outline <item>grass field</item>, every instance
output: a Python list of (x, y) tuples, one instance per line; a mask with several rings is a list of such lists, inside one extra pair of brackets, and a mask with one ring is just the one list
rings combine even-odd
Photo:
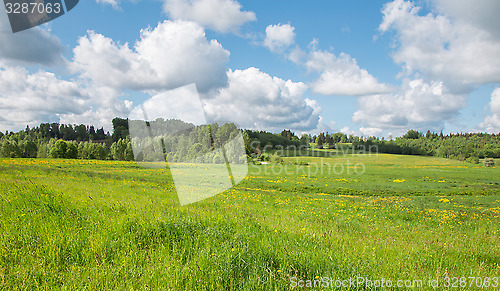
[[(131, 162), (37, 159), (0, 159), (0, 289), (79, 289), (98, 290), (107, 289), (218, 290), (281, 290), (290, 288), (292, 282), (329, 278), (343, 280), (362, 278), (373, 280), (423, 280), (425, 288), (429, 279), (439, 279), (439, 286), (444, 286), (446, 278), (471, 277), (492, 278), (500, 276), (500, 170), (440, 158), (381, 155), (350, 155), (327, 158), (316, 157), (286, 158), (284, 164), (251, 165), (247, 178), (233, 189), (195, 204), (179, 206), (172, 179), (167, 169), (144, 169)], [(308, 165), (294, 165), (298, 161), (305, 161)], [(365, 284), (358, 289), (369, 289)]]

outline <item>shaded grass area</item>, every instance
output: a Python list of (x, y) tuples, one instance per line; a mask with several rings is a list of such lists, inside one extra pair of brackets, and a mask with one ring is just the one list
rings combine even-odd
[[(347, 279), (361, 276), (373, 279), (405, 280), (467, 276), (500, 277), (500, 198), (498, 184), (498, 169), (478, 167), (441, 159), (384, 155), (370, 156), (353, 155), (323, 159), (307, 157), (308, 166), (294, 166), (285, 171), (281, 165), (251, 166), (248, 177), (233, 189), (199, 203), (179, 207), (169, 169), (141, 169), (133, 163), (97, 161), (1, 159), (0, 167), (0, 289), (43, 289), (48, 288), (97, 289), (238, 290), (281, 290), (290, 288), (291, 277), (310, 281), (319, 278)], [(299, 173), (298, 169), (330, 164), (345, 164), (347, 160), (354, 163), (364, 163), (367, 170), (362, 174)]]

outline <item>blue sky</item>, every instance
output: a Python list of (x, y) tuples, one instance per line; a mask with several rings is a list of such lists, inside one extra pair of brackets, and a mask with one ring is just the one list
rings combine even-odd
[(478, 4), (471, 0), (371, 1), (308, 1), (163, 0), (153, 1), (87, 0), (65, 15), (45, 25), (15, 34), (10, 33), (5, 11), (0, 11), (0, 72), (0, 130), (17, 130), (43, 122), (86, 123), (110, 128), (110, 120), (115, 116), (126, 117), (130, 110), (155, 94), (194, 82), (198, 87), (208, 118), (215, 121), (232, 119), (245, 128), (275, 131), (290, 128), (298, 133), (327, 131), (361, 135), (398, 136), (411, 129), (451, 132), (483, 131), (500, 132), (500, 40), (500, 31), (495, 11), (500, 11), (500, 4), (494, 0), (486, 0)]

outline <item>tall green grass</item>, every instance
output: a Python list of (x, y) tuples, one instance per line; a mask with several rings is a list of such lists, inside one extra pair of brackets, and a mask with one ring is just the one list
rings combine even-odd
[[(104, 161), (0, 159), (0, 289), (146, 289), (179, 290), (290, 290), (291, 278), (310, 280), (325, 277), (340, 279), (363, 277), (374, 279), (420, 279), (468, 276), (500, 277), (500, 200), (497, 168), (485, 168), (443, 159), (384, 155), (372, 156), (352, 155), (327, 158), (303, 157), (307, 165), (294, 165), (295, 158), (288, 158), (283, 165), (251, 166), (248, 178), (233, 189), (201, 202), (181, 207), (178, 203), (172, 179), (166, 169), (141, 169), (133, 163)], [(348, 160), (352, 163), (363, 163), (367, 170), (362, 174), (327, 174), (325, 167), (345, 165)], [(324, 170), (315, 173), (313, 168), (322, 166)]]

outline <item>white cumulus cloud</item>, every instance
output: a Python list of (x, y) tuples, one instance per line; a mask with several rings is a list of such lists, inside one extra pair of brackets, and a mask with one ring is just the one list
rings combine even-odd
[(177, 20), (188, 20), (196, 22), (210, 29), (220, 32), (226, 33), (228, 32), (237, 33), (242, 25), (248, 22), (257, 20), (254, 12), (241, 10), (242, 6), (238, 1), (232, 0), (164, 0), (164, 4), (163, 8), (170, 18)]
[(373, 136), (379, 136), (383, 131), (384, 130), (380, 128), (370, 127), (361, 127), (359, 130), (360, 133), (364, 136), (370, 137)]
[(280, 130), (290, 128), (294, 130), (307, 131), (317, 127), (321, 109), (316, 101), (303, 97), (308, 86), (301, 82), (286, 81), (277, 77), (273, 77), (253, 67), (245, 70), (228, 70), (229, 86), (219, 90), (217, 95), (203, 99), (208, 121), (235, 121), (243, 128), (247, 128), (263, 130)]
[(317, 49), (318, 40), (314, 39), (309, 46), (309, 50), (305, 51), (295, 44), (295, 28), (289, 24), (279, 24), (277, 25), (269, 25), (266, 29), (266, 36), (263, 43), (270, 51), (283, 54), (291, 61), (306, 68), (309, 72), (313, 72), (319, 75), (317, 79), (309, 84), (312, 90), (316, 93), (324, 95), (337, 95), (356, 96), (389, 92), (391, 89), (388, 85), (381, 83), (365, 69), (359, 67), (356, 60), (346, 53), (340, 53), (337, 57), (334, 53)]
[(442, 82), (432, 82), (428, 83), (421, 79), (414, 80), (405, 80), (400, 90), (391, 94), (380, 94), (360, 97), (358, 103), (360, 108), (353, 116), (353, 121), (362, 123), (367, 128), (375, 128), (392, 129), (397, 133), (401, 133), (410, 128), (424, 130), (430, 129), (436, 131), (443, 129), (446, 121), (456, 116), (460, 110), (466, 106), (466, 100), (467, 96), (463, 94), (458, 95), (450, 93)]
[(42, 122), (53, 121), (58, 121), (60, 113), (76, 114), (80, 114), (89, 109), (88, 100), (89, 99), (88, 92), (73, 82), (62, 80), (52, 73), (45, 71), (39, 71), (35, 73), (29, 73), (26, 69), (19, 67), (0, 65), (0, 131), (23, 129), (26, 125), (35, 126)]
[[(383, 15), (383, 20), (379, 27), (381, 33), (393, 32), (396, 46), (392, 56), (395, 62), (402, 65), (406, 74), (418, 73), (428, 80), (439, 80), (445, 82), (448, 87), (455, 92), (466, 92), (479, 85), (489, 83), (500, 82), (500, 40), (492, 36), (491, 29), (498, 21), (498, 1), (464, 1), (434, 0), (433, 2), (437, 8), (435, 12), (424, 15), (420, 12), (421, 8), (412, 2), (401, 0), (395, 0), (385, 5), (382, 11)], [(475, 11), (480, 11), (478, 15), (474, 15)], [(499, 32), (497, 26), (493, 31)], [(461, 4), (468, 4), (462, 8)]]
[(479, 1), (473, 0), (432, 0), (431, 2), (436, 8), (437, 12), (447, 15), (454, 20), (463, 21), (473, 25), (490, 33), (491, 36), (498, 38), (500, 37), (500, 19), (497, 14), (500, 10), (500, 1), (494, 0), (483, 0)]
[(289, 24), (278, 24), (276, 25), (269, 25), (266, 29), (266, 36), (263, 43), (269, 49), (274, 52), (281, 52), (295, 43), (295, 31), (294, 33), (295, 28)]
[(492, 93), (491, 96), (491, 100), (489, 104), (491, 113), (491, 115), (487, 116), (484, 121), (480, 124), (480, 128), (485, 131), (487, 132), (494, 133), (500, 133), (500, 88), (496, 88)]
[(229, 53), (215, 40), (208, 41), (205, 36), (204, 29), (195, 23), (186, 21), (163, 21), (154, 29), (146, 29), (141, 31), (141, 39), (136, 42), (134, 47), (130, 48), (128, 44), (120, 44), (100, 34), (90, 31), (88, 35), (80, 38), (74, 50), (72, 69), (81, 76), (100, 86), (106, 86), (117, 89), (150, 90), (162, 90), (171, 89), (195, 82), (201, 92), (226, 85), (227, 78), (225, 65), (229, 57)]
[(314, 71), (320, 74), (319, 78), (310, 85), (314, 92), (325, 95), (343, 95), (354, 96), (383, 93), (389, 92), (390, 88), (386, 85), (381, 83), (374, 77), (364, 69), (360, 68), (356, 61), (348, 54), (342, 53), (338, 56), (326, 51), (312, 50), (309, 55), (305, 66), (311, 71)]

